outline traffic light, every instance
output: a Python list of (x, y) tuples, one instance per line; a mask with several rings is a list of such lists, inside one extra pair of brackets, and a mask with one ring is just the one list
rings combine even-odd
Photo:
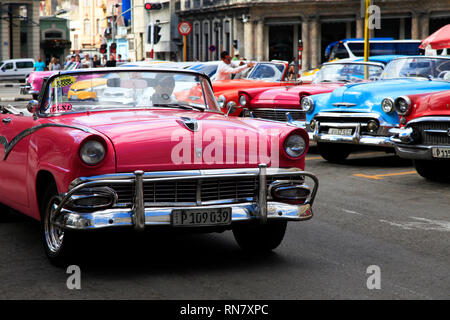
[(160, 41), (161, 37), (161, 35), (159, 34), (161, 30), (161, 27), (156, 24), (155, 23), (153, 30), (153, 38), (154, 42), (152, 43), (156, 44)]
[(145, 3), (144, 8), (147, 10), (161, 10), (162, 8), (162, 4), (160, 3)]
[(110, 48), (110, 53), (116, 53), (116, 43), (111, 43)]
[(103, 54), (105, 54), (107, 51), (107, 46), (106, 44), (102, 44), (100, 47), (100, 48), (99, 52)]

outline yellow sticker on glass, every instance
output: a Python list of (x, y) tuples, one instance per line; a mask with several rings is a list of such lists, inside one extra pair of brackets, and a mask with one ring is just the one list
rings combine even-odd
[(52, 85), (54, 86), (52, 87), (65, 87), (70, 85), (76, 82), (76, 79), (72, 76), (61, 76), (63, 77), (59, 77), (53, 81)]

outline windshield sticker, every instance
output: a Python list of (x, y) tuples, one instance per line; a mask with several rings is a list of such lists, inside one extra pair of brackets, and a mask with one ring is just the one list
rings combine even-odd
[(76, 82), (76, 79), (72, 76), (63, 76), (54, 80), (52, 84), (54, 88), (55, 87), (65, 87), (70, 85)]
[(72, 105), (69, 103), (58, 103), (60, 104), (55, 105), (57, 104), (52, 105), (50, 109), (50, 113), (57, 113), (71, 111), (72, 109)]

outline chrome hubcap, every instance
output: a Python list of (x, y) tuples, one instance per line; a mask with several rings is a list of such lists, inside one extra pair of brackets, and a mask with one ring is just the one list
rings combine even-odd
[(56, 253), (60, 250), (63, 244), (64, 236), (64, 230), (58, 226), (53, 223), (54, 219), (54, 214), (59, 202), (57, 197), (55, 196), (51, 201), (46, 211), (45, 220), (44, 222), (45, 236), (46, 243), (48, 248), (51, 252)]

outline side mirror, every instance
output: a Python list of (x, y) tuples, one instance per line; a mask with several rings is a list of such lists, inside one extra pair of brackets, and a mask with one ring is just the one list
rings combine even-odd
[(227, 116), (229, 116), (231, 114), (235, 113), (237, 109), (237, 104), (233, 101), (231, 101), (227, 103)]
[(36, 100), (30, 100), (27, 106), (27, 110), (34, 115), (36, 115), (38, 111), (39, 107), (39, 102)]

